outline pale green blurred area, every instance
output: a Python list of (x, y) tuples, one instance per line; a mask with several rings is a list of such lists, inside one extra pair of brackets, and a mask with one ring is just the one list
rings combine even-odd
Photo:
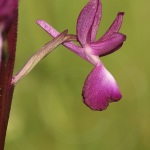
[[(103, 6), (103, 15), (99, 31), (98, 37), (103, 34), (115, 18), (118, 11), (124, 11), (125, 15), (121, 32), (127, 35), (127, 40), (119, 51), (101, 59), (107, 68), (113, 75), (117, 81), (122, 92), (123, 98), (117, 103), (111, 103), (107, 110), (100, 112), (96, 112), (91, 110), (82, 103), (82, 98), (81, 93), (83, 84), (86, 78), (93, 66), (65, 48), (61, 46), (38, 64), (34, 70), (17, 85), (15, 90), (6, 141), (6, 150), (111, 150), (150, 150), (150, 96), (149, 92), (150, 76), (149, 66), (150, 60), (150, 8), (150, 0), (141, 1), (127, 0), (102, 0)], [(61, 32), (66, 29), (69, 29), (69, 33), (75, 33), (76, 24), (76, 20), (80, 11), (89, 0), (20, 0), (19, 9), (19, 20), (18, 43), (16, 58), (15, 73), (20, 69), (34, 52), (51, 39), (49, 35), (36, 24), (36, 19), (41, 19), (45, 20)]]

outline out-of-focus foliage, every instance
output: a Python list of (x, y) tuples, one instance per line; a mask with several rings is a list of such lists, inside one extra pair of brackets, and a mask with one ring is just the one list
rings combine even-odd
[[(122, 48), (110, 56), (102, 58), (103, 62), (116, 79), (122, 92), (123, 96), (122, 100), (116, 103), (111, 104), (108, 109), (102, 112), (96, 112), (91, 110), (82, 103), (82, 99), (81, 92), (84, 81), (92, 66), (65, 48), (61, 46), (46, 58), (23, 80), (17, 85), (15, 90), (6, 141), (6, 150), (100, 150), (98, 149), (107, 150), (150, 150), (150, 96), (149, 92), (150, 76), (149, 66), (150, 46), (150, 21), (149, 17), (150, 11), (149, 7), (150, 1), (118, 0), (102, 0), (103, 8), (103, 15), (99, 31), (99, 36), (103, 34), (115, 17), (118, 11), (125, 11), (124, 21), (121, 32), (127, 35), (127, 40)], [(36, 19), (42, 19), (48, 22), (61, 32), (65, 29), (69, 29), (69, 33), (75, 33), (76, 24), (76, 20), (80, 11), (89, 0), (37, 0), (20, 0), (19, 19), (18, 44), (16, 57), (15, 74), (21, 68), (31, 55), (52, 38), (46, 33), (35, 23)]]

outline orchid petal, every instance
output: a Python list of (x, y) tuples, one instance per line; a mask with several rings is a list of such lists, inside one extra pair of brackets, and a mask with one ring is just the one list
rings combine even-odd
[(102, 14), (102, 5), (100, 1), (98, 1), (98, 4), (96, 5), (98, 5), (94, 20), (94, 22), (92, 26), (91, 35), (91, 42), (94, 42), (96, 37), (97, 32), (100, 22)]
[[(86, 41), (90, 41), (91, 38), (88, 35), (89, 31), (90, 31), (93, 24), (94, 19), (95, 17), (95, 15), (98, 16), (98, 15), (96, 15), (98, 5), (99, 4), (99, 0), (90, 0), (90, 2), (84, 7), (80, 13), (80, 14), (77, 21), (77, 33), (78, 39), (81, 45), (84, 46), (86, 46), (84, 45), (88, 42)], [(93, 36), (92, 34), (92, 40), (93, 38), (93, 37), (95, 34), (97, 27), (94, 29), (94, 26), (92, 29), (94, 32)], [(97, 20), (98, 17), (96, 17), (95, 23), (94, 23), (95, 25), (98, 21)]]
[(110, 27), (107, 31), (99, 40), (99, 41), (103, 41), (111, 37), (112, 36), (114, 32), (118, 32), (120, 29), (122, 24), (124, 12), (119, 12), (117, 15), (116, 19), (114, 21)]
[(107, 55), (114, 52), (115, 51), (121, 47), (123, 43), (126, 39), (126, 36), (124, 34), (118, 33), (114, 33), (110, 38), (104, 41), (98, 41), (94, 43), (93, 43), (90, 45), (93, 51), (94, 56), (95, 55), (102, 56)]
[(93, 110), (105, 110), (108, 106), (110, 101), (111, 102), (115, 102), (121, 99), (122, 95), (121, 94), (117, 84), (114, 78), (103, 65), (104, 64), (100, 64), (96, 66), (95, 67), (88, 76), (86, 80), (84, 85), (82, 94), (83, 96), (83, 102), (89, 107)]
[[(60, 34), (60, 33), (51, 26), (46, 22), (43, 20), (37, 20), (37, 24), (41, 27), (49, 34), (54, 38)], [(80, 47), (72, 42), (65, 42), (62, 44), (73, 52), (81, 57), (86, 60), (87, 60), (87, 59), (84, 54), (83, 50), (84, 49)]]

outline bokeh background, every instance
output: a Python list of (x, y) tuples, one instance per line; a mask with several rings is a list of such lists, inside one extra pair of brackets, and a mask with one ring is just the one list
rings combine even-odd
[[(8, 129), (5, 149), (8, 150), (111, 150), (150, 150), (150, 96), (149, 92), (150, 76), (149, 66), (150, 60), (150, 8), (150, 0), (139, 1), (131, 0), (102, 0), (103, 8), (103, 15), (98, 35), (99, 38), (107, 29), (115, 18), (118, 11), (124, 11), (125, 15), (121, 32), (127, 35), (127, 40), (122, 48), (118, 51), (106, 57), (101, 58), (106, 67), (113, 75), (116, 79), (122, 92), (123, 96), (122, 100), (117, 103), (111, 103), (107, 110), (100, 112), (92, 111), (82, 103), (82, 98), (81, 93), (83, 84), (85, 79), (93, 67), (93, 66), (62, 46), (59, 47), (35, 67), (33, 71), (20, 82), (16, 87), (13, 100)], [(69, 29), (69, 33), (75, 33), (76, 22), (79, 12), (89, 0), (20, 0), (19, 7), (19, 22), (18, 39), (15, 69), (16, 74), (34, 52), (35, 53), (39, 48), (52, 39), (49, 35), (36, 24), (36, 19), (44, 19), (61, 32), (65, 29)]]

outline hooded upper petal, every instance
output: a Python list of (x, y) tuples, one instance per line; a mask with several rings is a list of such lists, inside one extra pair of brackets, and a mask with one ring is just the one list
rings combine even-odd
[(84, 84), (83, 90), (82, 92), (83, 98), (83, 102), (89, 107), (93, 110), (103, 110), (107, 108), (109, 104), (109, 102), (115, 102), (121, 99), (122, 95), (121, 94), (117, 84), (114, 78), (113, 77), (103, 65), (104, 64), (100, 64), (96, 66), (95, 67), (88, 76)]
[(97, 10), (95, 14), (94, 21), (91, 28), (91, 31), (89, 31), (90, 41), (90, 42), (94, 42), (95, 40), (98, 29), (102, 15), (102, 6), (101, 1), (98, 0), (97, 6)]
[[(81, 45), (84, 46), (88, 42), (86, 41), (91, 41), (91, 37), (92, 37), (92, 40), (95, 39), (96, 33), (98, 28), (99, 20), (99, 19), (101, 15), (98, 13), (101, 13), (101, 8), (99, 0), (90, 0), (90, 2), (84, 7), (80, 13), (80, 14), (77, 21), (77, 33), (78, 39)], [(91, 33), (93, 30), (93, 34), (91, 35)]]

